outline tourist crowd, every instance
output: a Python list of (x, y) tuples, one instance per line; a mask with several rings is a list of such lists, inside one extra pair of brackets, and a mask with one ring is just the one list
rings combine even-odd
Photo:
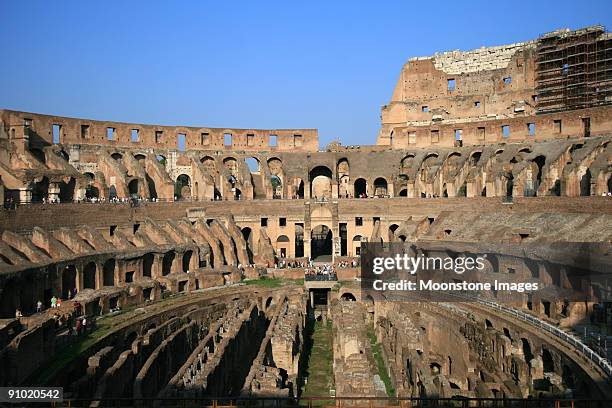
[(316, 265), (309, 267), (305, 270), (305, 280), (337, 280), (337, 277), (334, 266), (330, 264), (325, 264), (321, 265)]

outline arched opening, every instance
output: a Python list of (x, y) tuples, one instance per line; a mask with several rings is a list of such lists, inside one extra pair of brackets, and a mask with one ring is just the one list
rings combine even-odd
[(135, 197), (139, 195), (139, 181), (138, 179), (134, 179), (128, 183), (128, 190), (129, 194), (131, 197)]
[(355, 235), (352, 240), (352, 255), (355, 256), (360, 256), (361, 252), (361, 246), (362, 236), (360, 235)]
[(273, 199), (282, 199), (282, 181), (280, 177), (276, 175), (272, 175), (270, 178), (271, 185), (272, 187)]
[(311, 236), (311, 256), (314, 261), (323, 262), (328, 262), (332, 260), (332, 231), (325, 225), (318, 225), (312, 229)]
[(214, 175), (216, 172), (216, 164), (215, 159), (209, 156), (203, 156), (200, 161), (202, 164), (206, 173), (209, 175)]
[(111, 154), (111, 157), (115, 160), (119, 162), (121, 162), (123, 157), (122, 154), (116, 152), (116, 153)]
[(96, 264), (93, 262), (89, 262), (85, 267), (83, 271), (83, 288), (88, 289), (96, 289)]
[(608, 193), (612, 193), (612, 176), (611, 174), (608, 178), (607, 185), (607, 187)]
[(538, 155), (533, 161), (537, 166), (536, 183), (535, 181), (534, 189), (537, 196), (537, 192), (540, 185), (542, 181), (542, 176), (543, 168), (545, 164), (546, 160), (546, 157), (542, 155)]
[(580, 183), (580, 195), (583, 196), (590, 196), (591, 194), (591, 180), (592, 176), (591, 175), (590, 169), (587, 169), (585, 173), (582, 177)]
[(162, 276), (165, 276), (171, 273), (172, 269), (172, 265), (175, 257), (175, 253), (173, 252), (169, 252), (165, 254), (162, 260)]
[(340, 197), (348, 198), (349, 194), (350, 170), (348, 159), (343, 158), (338, 161), (337, 166), (337, 171), (338, 193)]
[(544, 348), (542, 350), (542, 355), (543, 369), (544, 373), (553, 373), (555, 370), (554, 365), (554, 361), (552, 355), (549, 350), (548, 350)]
[(67, 183), (62, 180), (59, 184), (60, 191), (59, 192), (59, 196), (60, 202), (72, 202), (74, 198), (74, 193), (76, 182), (75, 178), (70, 177)]
[(188, 250), (183, 254), (182, 263), (182, 268), (183, 272), (185, 272), (189, 271), (190, 262), (193, 255), (193, 251), (192, 250)]
[(66, 151), (64, 150), (59, 150), (61, 151), (57, 152), (58, 156), (62, 158), (63, 159), (68, 162), (70, 158)]
[(395, 231), (400, 227), (396, 224), (391, 224), (388, 229), (388, 241), (391, 242), (395, 241)]
[(134, 157), (139, 163), (144, 169), (146, 157), (144, 154), (135, 154)]
[(526, 338), (521, 338), (522, 344), (523, 353), (525, 360), (529, 367), (531, 367), (531, 361), (534, 357), (529, 342)]
[(152, 275), (152, 270), (154, 258), (154, 255), (150, 253), (143, 255), (143, 276), (146, 277), (151, 277)]
[(356, 297), (351, 293), (349, 292), (345, 292), (345, 293), (341, 295), (341, 300), (348, 301), (356, 302)]
[(405, 188), (401, 190), (400, 189), (399, 196), (402, 197), (407, 197), (407, 189)]
[(43, 177), (39, 182), (35, 182), (32, 189), (32, 202), (41, 202), (47, 199), (48, 195), (49, 181), (47, 177)]
[(414, 154), (410, 154), (406, 156), (401, 160), (401, 173), (406, 173), (412, 166), (414, 162), (415, 155)]
[(317, 166), (310, 171), (309, 176), (311, 184), (311, 197), (315, 199), (331, 198), (331, 194), (332, 190), (331, 186), (332, 182), (332, 171), (328, 167), (324, 166)]
[(155, 181), (150, 177), (148, 173), (146, 173), (145, 176), (151, 200), (152, 199), (157, 199), (158, 197), (158, 193), (157, 193)]
[(253, 157), (249, 157), (245, 159), (245, 161), (249, 169), (250, 173), (260, 173), (260, 164), (259, 160)]
[(472, 153), (470, 157), (470, 165), (472, 166), (476, 166), (480, 160), (482, 153), (483, 152), (477, 151), (473, 153)]
[(185, 174), (180, 174), (177, 178), (175, 184), (175, 197), (179, 200), (183, 200), (191, 198), (191, 181), (189, 176)]
[(63, 269), (62, 274), (62, 291), (61, 295), (62, 299), (69, 299), (68, 293), (71, 292), (73, 293), (76, 288), (76, 267), (73, 265), (68, 265)]
[(359, 178), (355, 180), (354, 185), (354, 194), (355, 198), (366, 198), (367, 196), (367, 183), (365, 179), (363, 178)]
[(374, 185), (374, 195), (378, 197), (385, 197), (388, 195), (387, 188), (387, 183), (386, 179), (380, 177), (376, 179), (375, 178)]
[(95, 177), (93, 173), (87, 172), (89, 173), (84, 173), (84, 175), (87, 179), (87, 185), (85, 189), (85, 197), (89, 199), (95, 198), (99, 198), (99, 189), (94, 185), (95, 181)]
[(106, 261), (103, 266), (103, 286), (114, 286), (115, 284), (115, 273), (116, 263), (115, 259), (110, 258)]
[(512, 173), (508, 173), (507, 177), (506, 186), (506, 197), (512, 197), (513, 195), (513, 186), (514, 180), (513, 182), (513, 177)]
[(112, 199), (117, 198), (117, 191), (115, 186), (113, 185), (112, 184), (109, 188), (109, 198)]
[(277, 238), (276, 242), (276, 246), (277, 254), (280, 258), (286, 258), (288, 255), (290, 239), (285, 235), (281, 235)]
[(241, 229), (241, 230), (244, 240), (245, 240), (247, 253), (250, 261), (252, 261), (253, 257), (253, 251), (252, 253), (253, 243), (253, 236), (252, 229), (249, 227), (245, 227)]
[(165, 167), (167, 162), (167, 160), (165, 156), (161, 155), (156, 155), (156, 159), (161, 165)]
[(304, 199), (304, 184), (303, 180), (300, 179), (296, 193), (298, 199)]
[(295, 227), (294, 255), (296, 258), (299, 257), (303, 257), (304, 255), (304, 229), (302, 225), (303, 224), (296, 224)]

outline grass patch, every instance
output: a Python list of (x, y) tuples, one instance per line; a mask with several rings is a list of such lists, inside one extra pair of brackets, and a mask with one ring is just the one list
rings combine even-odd
[(251, 285), (260, 286), (268, 288), (275, 288), (279, 287), (283, 285), (284, 280), (280, 278), (270, 278), (266, 276), (261, 276), (259, 279), (247, 280), (243, 282), (247, 285)]
[[(302, 376), (307, 377), (308, 381), (303, 387), (301, 397), (324, 397), (330, 395), (330, 389), (334, 388), (333, 356), (332, 335), (332, 323), (329, 319), (326, 325), (319, 321), (311, 322), (305, 342), (308, 354), (308, 358), (302, 369)], [(333, 404), (333, 401), (321, 400), (314, 400), (311, 405), (320, 406)]]
[(280, 287), (287, 284), (293, 284), (301, 286), (305, 285), (304, 284), (304, 279), (291, 279), (277, 278), (273, 278), (266, 276), (262, 276), (258, 279), (253, 279), (243, 281), (247, 285), (252, 285), (264, 287), (269, 288), (275, 288)]
[(382, 354), (381, 348), (382, 348), (381, 344), (377, 342), (377, 341), (373, 328), (368, 328), (367, 334), (371, 344), (372, 350), (378, 369), (379, 374), (385, 386), (386, 391), (388, 396), (391, 397), (395, 396), (395, 390), (391, 384), (391, 380), (388, 374)]

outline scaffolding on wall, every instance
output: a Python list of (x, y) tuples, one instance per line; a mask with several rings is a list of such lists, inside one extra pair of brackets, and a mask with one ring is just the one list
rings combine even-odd
[(597, 25), (574, 31), (562, 30), (549, 33), (538, 38), (536, 52), (536, 92), (537, 98), (536, 113), (549, 113), (612, 104), (612, 33), (606, 32), (603, 26)]

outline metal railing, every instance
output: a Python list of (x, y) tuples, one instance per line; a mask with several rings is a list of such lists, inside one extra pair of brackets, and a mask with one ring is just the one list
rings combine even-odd
[(460, 295), (500, 311), (527, 322), (547, 332), (552, 334), (575, 347), (575, 350), (581, 353), (587, 358), (598, 366), (612, 379), (612, 365), (608, 360), (597, 353), (584, 343), (578, 338), (569, 334), (546, 322), (522, 311), (487, 300), (478, 298), (474, 298), (464, 295)]

